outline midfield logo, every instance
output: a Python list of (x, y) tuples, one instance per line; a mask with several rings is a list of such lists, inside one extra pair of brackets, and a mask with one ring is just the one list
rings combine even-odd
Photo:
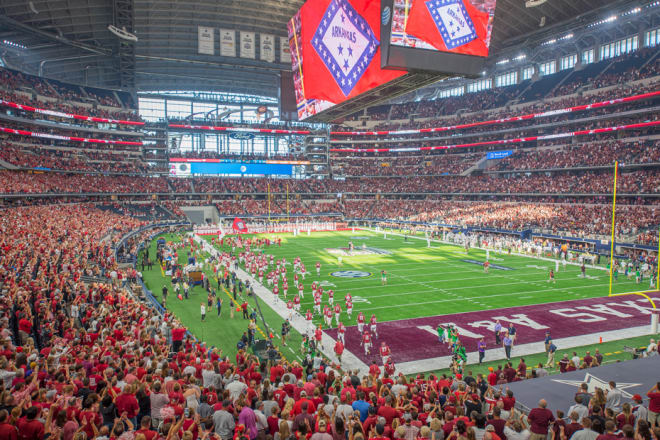
[(428, 0), (425, 4), (442, 37), (446, 47), (450, 50), (468, 43), (477, 38), (475, 27), (464, 5), (463, 0)]
[(328, 6), (312, 40), (312, 45), (332, 75), (344, 95), (348, 96), (369, 66), (377, 51), (379, 43), (367, 21), (359, 15), (347, 0), (333, 0)]

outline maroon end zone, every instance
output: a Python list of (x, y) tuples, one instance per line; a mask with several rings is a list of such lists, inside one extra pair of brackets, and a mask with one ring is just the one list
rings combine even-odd
[[(365, 357), (364, 350), (360, 344), (360, 337), (356, 326), (347, 327), (345, 337), (347, 349), (368, 365), (373, 359), (379, 361), (378, 350), (381, 341), (385, 341), (391, 350), (395, 364), (450, 355), (446, 344), (440, 344), (435, 329), (438, 324), (452, 323), (459, 327), (460, 339), (470, 353), (476, 351), (476, 345), (480, 336), (484, 337), (489, 348), (495, 348), (494, 325), (498, 318), (504, 327), (513, 322), (517, 331), (516, 345), (535, 342), (543, 343), (545, 332), (549, 330), (553, 339), (557, 339), (628, 328), (650, 325), (651, 305), (647, 299), (638, 295), (625, 295), (627, 296), (604, 297), (516, 307), (393, 321), (379, 323), (377, 328), (379, 337), (375, 338), (371, 355)], [(656, 305), (660, 304), (660, 292), (648, 293)], [(338, 337), (336, 329), (328, 329), (327, 334), (334, 338)], [(540, 344), (539, 352), (544, 348)]]

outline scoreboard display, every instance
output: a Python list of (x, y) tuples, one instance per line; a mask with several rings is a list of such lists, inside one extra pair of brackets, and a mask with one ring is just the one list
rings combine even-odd
[(349, 103), (356, 103), (363, 108), (373, 103), (368, 97), (389, 98), (388, 93), (402, 94), (431, 82), (415, 80), (414, 76), (426, 71), (426, 77), (439, 79), (458, 75), (475, 77), (480, 74), (489, 51), (496, 0), (308, 0), (288, 22), (288, 35), (292, 61), (292, 77), (298, 120), (309, 118), (320, 120), (319, 114), (333, 114), (328, 111), (337, 105), (347, 109)]
[(496, 0), (393, 0), (390, 44), (396, 46), (423, 49), (484, 57), (488, 55), (493, 25)]

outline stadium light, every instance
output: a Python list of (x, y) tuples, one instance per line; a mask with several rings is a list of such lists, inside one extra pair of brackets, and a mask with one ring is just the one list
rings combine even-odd
[(557, 39), (553, 39), (555, 38), (552, 39), (547, 41), (541, 44), (544, 45), (542, 46), (549, 45), (553, 44), (557, 42)]
[(519, 55), (512, 59), (515, 61), (518, 61), (526, 59), (526, 54), (521, 54)]
[(508, 59), (503, 59), (499, 61), (495, 64), (499, 65), (506, 64), (510, 62), (510, 60)]
[(573, 33), (570, 33), (560, 38), (559, 41), (563, 41), (568, 40), (573, 38)]

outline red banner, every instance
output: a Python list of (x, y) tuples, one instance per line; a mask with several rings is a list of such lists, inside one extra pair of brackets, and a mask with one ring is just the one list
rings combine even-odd
[(39, 108), (20, 104), (0, 99), (0, 104), (9, 107), (25, 111), (38, 113), (57, 117), (81, 120), (93, 122), (108, 123), (123, 125), (143, 126), (146, 123), (139, 121), (117, 120), (98, 117), (81, 115), (62, 112)]
[(233, 222), (233, 229), (235, 232), (242, 233), (246, 233), (249, 231), (248, 230), (247, 226), (243, 220), (237, 217), (236, 216)]
[(3, 127), (0, 127), (0, 132), (24, 136), (50, 139), (67, 141), (71, 141), (89, 143), (97, 143), (119, 145), (128, 145), (137, 146), (144, 145), (139, 141), (124, 141), (101, 139), (89, 138), (75, 137), (60, 135), (56, 135), (45, 133), (34, 132), (23, 130), (12, 129)]
[(473, 6), (470, 0), (409, 0), (412, 4), (406, 24), (405, 32), (426, 42), (440, 51), (484, 57), (488, 57), (487, 34), (487, 29), (489, 18), (488, 13), (479, 10)]
[(490, 120), (471, 123), (440, 127), (418, 129), (402, 130), (380, 131), (371, 131), (331, 132), (331, 135), (341, 135), (352, 136), (356, 135), (369, 136), (400, 135), (415, 134), (456, 130), (481, 126), (513, 122), (553, 116), (561, 114), (606, 107), (614, 105), (642, 100), (660, 96), (660, 91), (656, 91), (647, 93), (582, 105), (560, 109), (499, 119)]
[(257, 133), (276, 134), (310, 134), (310, 130), (298, 130), (276, 129), (250, 128), (238, 127), (217, 126), (201, 125), (179, 124), (168, 124), (168, 128), (190, 129), (197, 130), (210, 130), (217, 131), (238, 132)]
[(301, 31), (301, 41), (297, 42), (303, 62), (302, 73), (304, 84), (304, 98), (324, 100), (336, 104), (356, 96), (405, 74), (405, 71), (384, 70), (380, 68), (380, 0), (313, 0), (308, 2), (300, 9)]
[(611, 132), (658, 126), (660, 125), (660, 121), (652, 121), (640, 123), (587, 130), (583, 130), (556, 134), (526, 137), (522, 138), (488, 141), (462, 144), (422, 147), (384, 148), (334, 148), (329, 150), (333, 152), (347, 153), (352, 152), (407, 152), (424, 151), (439, 150), (459, 148), (467, 148), (477, 146), (498, 145), (529, 142), (540, 140), (547, 140), (586, 135), (590, 135)]

